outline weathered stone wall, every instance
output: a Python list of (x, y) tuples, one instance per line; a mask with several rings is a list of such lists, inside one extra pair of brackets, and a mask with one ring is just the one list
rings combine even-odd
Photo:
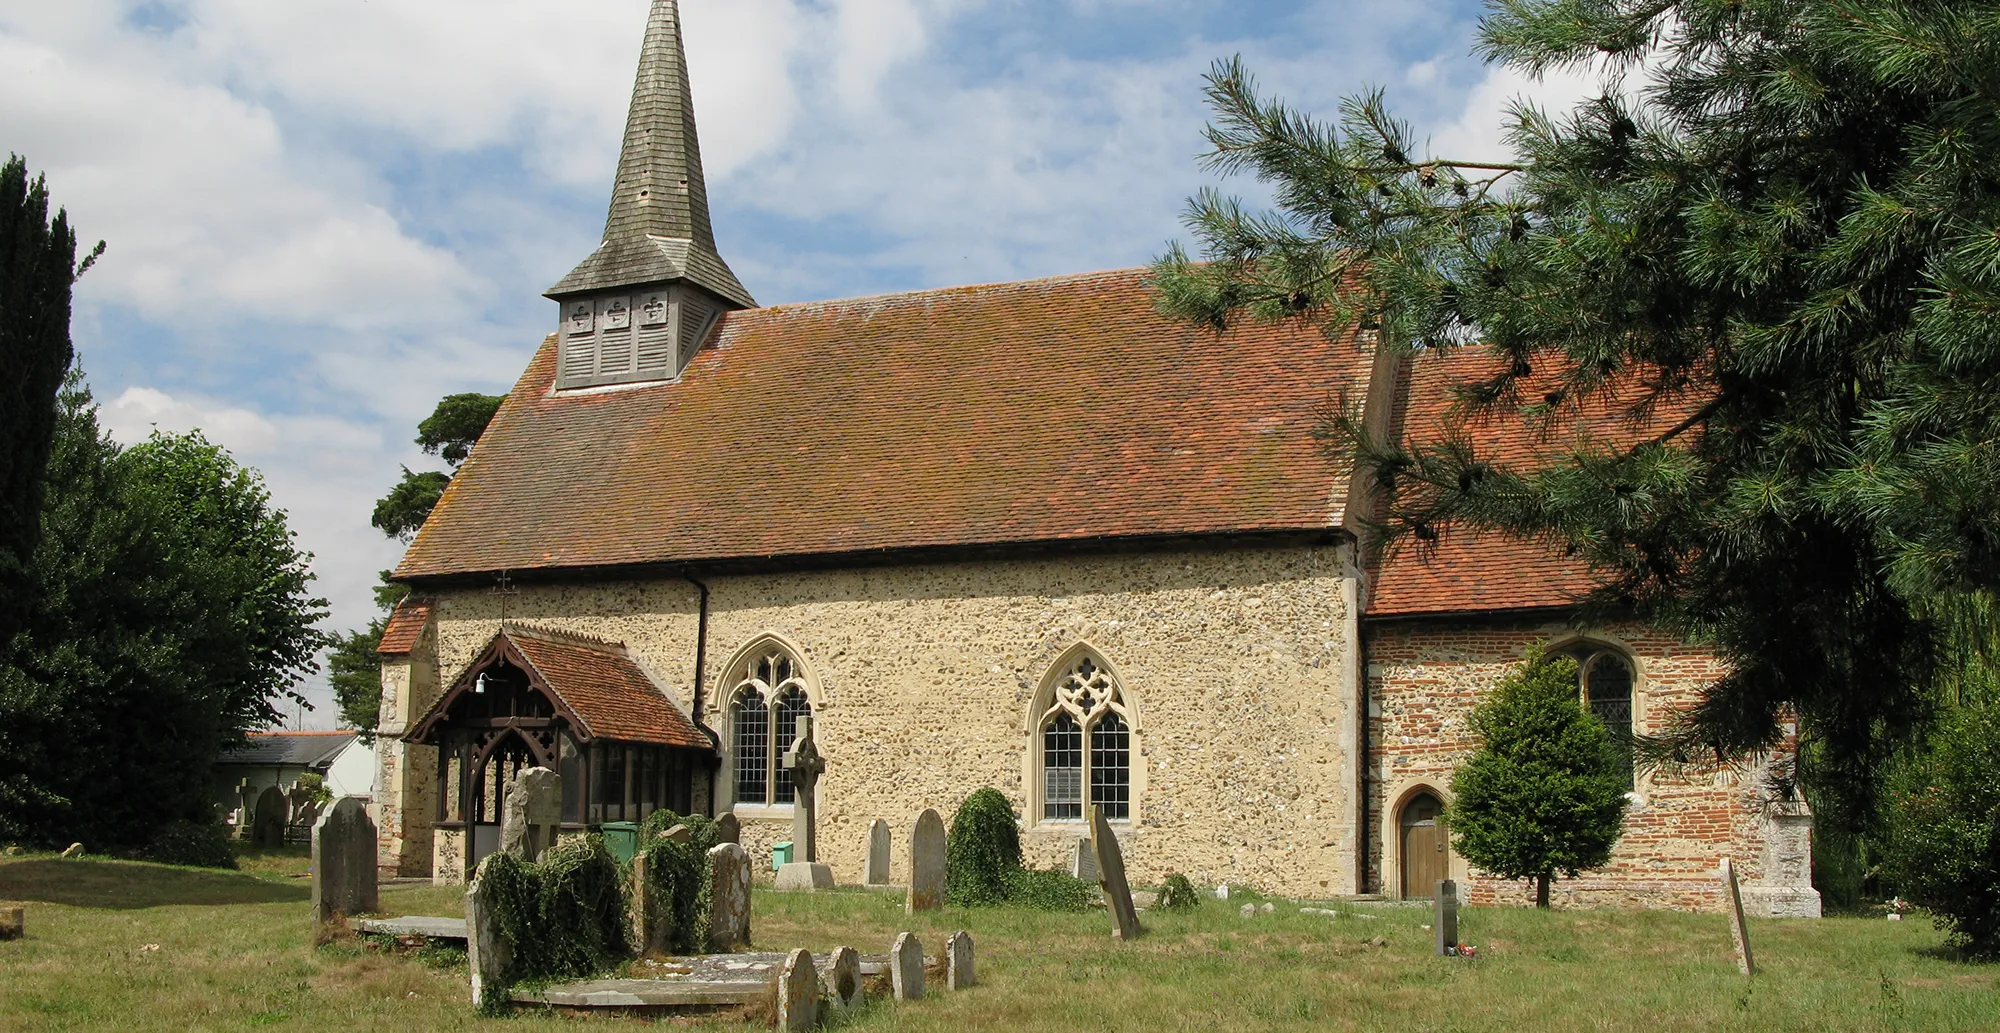
[[(1371, 890), (1401, 896), (1400, 809), (1417, 791), (1431, 789), (1448, 802), (1450, 773), (1475, 747), (1469, 728), (1469, 714), (1487, 690), (1539, 640), (1558, 647), (1581, 636), (1564, 622), (1415, 620), (1371, 623), (1364, 633), (1370, 706), (1369, 870), (1379, 875)], [(1554, 900), (1563, 905), (1650, 907), (1708, 911), (1721, 907), (1717, 869), (1721, 857), (1733, 857), (1746, 886), (1766, 887), (1770, 896), (1801, 914), (1803, 897), (1811, 894), (1809, 869), (1797, 859), (1797, 839), (1798, 805), (1767, 805), (1762, 771), (1752, 766), (1679, 772), (1641, 771), (1622, 837), (1607, 868), (1555, 883)], [(1622, 624), (1582, 636), (1623, 650), (1635, 660), (1634, 725), (1639, 732), (1659, 733), (1674, 710), (1686, 707), (1725, 669), (1714, 655), (1643, 627)], [(1466, 884), (1473, 903), (1532, 903), (1531, 886), (1480, 876), (1453, 853), (1451, 875)]]
[(382, 658), (383, 692), (376, 745), (377, 772), (370, 809), (378, 831), (378, 867), (385, 875), (411, 877), (431, 875), (435, 847), (432, 838), (436, 788), (436, 752), (434, 747), (405, 744), (399, 738), (436, 698), (439, 691), (434, 632), (427, 627), (408, 655)]
[[(1354, 579), (1345, 549), (1326, 546), (1130, 553), (713, 578), (703, 720), (727, 737), (726, 707), (739, 651), (768, 634), (795, 647), (811, 674), (819, 743), (831, 766), (822, 780), (822, 856), (843, 883), (860, 881), (870, 820), (883, 817), (895, 828), (892, 878), (907, 879), (907, 827), (926, 805), (949, 815), (971, 790), (995, 785), (1024, 810), (1033, 748), (1028, 711), (1052, 664), (1079, 641), (1095, 646), (1119, 676), (1134, 712), (1134, 820), (1118, 824), (1135, 881), (1148, 883), (1177, 870), (1205, 883), (1226, 881), (1300, 895), (1348, 894), (1358, 887), (1354, 789), (1357, 783)], [(477, 590), (443, 594), (436, 604), (438, 681), (448, 685), (507, 619), (622, 641), (670, 694), (685, 705), (692, 697), (699, 592), (684, 580), (522, 587), (516, 596)], [(1081, 822), (1039, 822), (1031, 814), (1024, 842), (1032, 864), (1057, 867), (1084, 828)], [(743, 845), (767, 874), (771, 843), (789, 838), (789, 809), (744, 808)], [(725, 776), (718, 803), (731, 806)]]

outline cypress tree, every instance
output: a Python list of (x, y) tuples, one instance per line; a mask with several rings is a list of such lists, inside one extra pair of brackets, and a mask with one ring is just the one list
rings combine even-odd
[(1551, 882), (1557, 873), (1570, 877), (1605, 864), (1619, 836), (1626, 807), (1626, 776), (1630, 764), (1601, 721), (1580, 704), (1577, 664), (1568, 657), (1547, 657), (1538, 652), (1502, 679), (1472, 715), (1471, 724), (1481, 746), (1454, 773), (1451, 784), (1455, 799), (1445, 814), (1457, 850), (1473, 865), (1507, 879), (1535, 879), (1537, 907), (1548, 908)]
[[(1553, 69), (1597, 69), (1603, 93), (1564, 112), (1517, 106), (1508, 118), (1508, 153), (1434, 155), (1377, 91), (1355, 94), (1328, 123), (1261, 95), (1241, 61), (1220, 62), (1209, 75), (1211, 167), (1272, 182), (1274, 210), (1259, 212), (1210, 190), (1192, 200), (1188, 217), (1204, 263), (1175, 248), (1155, 268), (1165, 311), (1212, 325), (1305, 318), (1337, 334), (1358, 327), (1405, 354), (1480, 348), (1489, 361), (1459, 382), (1456, 430), (1437, 441), (1380, 434), (1343, 407), (1322, 428), (1335, 451), (1383, 488), (1377, 530), (1394, 548), (1485, 529), (1569, 551), (1597, 572), (1584, 620), (1631, 615), (1714, 648), (1730, 665), (1676, 729), (1640, 748), (1656, 761), (1735, 759), (1779, 745), (1796, 715), (1801, 772), (1822, 818), (1858, 828), (1870, 808), (1886, 761), (1928, 723), (1947, 660), (1939, 649), (1963, 595), (1990, 597), (2000, 585), (2000, 219), (2000, 3), (1924, 0), (1492, 0), (1476, 41), (1485, 58), (1533, 77)], [(1507, 419), (1543, 433), (1548, 445), (1532, 464), (1482, 448), (1478, 427)]]

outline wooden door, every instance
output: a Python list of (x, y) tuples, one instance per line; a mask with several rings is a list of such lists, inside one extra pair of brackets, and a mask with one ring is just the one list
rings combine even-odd
[(1433, 894), (1436, 883), (1448, 876), (1448, 842), (1438, 818), (1444, 806), (1435, 796), (1424, 792), (1406, 804), (1401, 817), (1402, 843), (1402, 896), (1407, 899), (1429, 899)]

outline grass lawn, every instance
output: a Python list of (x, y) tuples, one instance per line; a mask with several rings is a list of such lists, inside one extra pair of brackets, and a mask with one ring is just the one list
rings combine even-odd
[[(1940, 953), (1941, 936), (1925, 922), (1854, 918), (1753, 922), (1752, 936), (1763, 972), (1752, 982), (1736, 975), (1723, 918), (1656, 913), (1471, 910), (1462, 914), (1461, 936), (1481, 949), (1476, 960), (1431, 958), (1423, 908), (1353, 908), (1375, 918), (1299, 915), (1294, 904), (1248, 921), (1217, 901), (1190, 916), (1144, 915), (1149, 935), (1128, 946), (1110, 940), (1106, 916), (953, 910), (905, 920), (899, 897), (864, 891), (790, 896), (758, 892), (753, 933), (761, 949), (853, 947), (883, 953), (897, 930), (914, 929), (932, 954), (953, 929), (968, 928), (977, 940), (980, 987), (910, 1005), (874, 1004), (849, 1025), (856, 1030), (1002, 1030), (1013, 1033), (1113, 1030), (1379, 1030), (1399, 1033), (1495, 1031), (2000, 1031), (2000, 967), (1963, 964)], [(527, 1013), (491, 1020), (472, 1013), (463, 967), (441, 969), (344, 947), (309, 948), (303, 857), (290, 852), (246, 858), (243, 873), (217, 873), (126, 862), (32, 857), (0, 861), (0, 900), (28, 900), (29, 938), (0, 945), (0, 1031), (379, 1030), (577, 1030), (579, 1022), (620, 1028), (635, 1020)], [(393, 913), (460, 914), (458, 890), (419, 886), (384, 890), (384, 907)], [(743, 1030), (738, 1021), (711, 1018), (674, 1024)]]

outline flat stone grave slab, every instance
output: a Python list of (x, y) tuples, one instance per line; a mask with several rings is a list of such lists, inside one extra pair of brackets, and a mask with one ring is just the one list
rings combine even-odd
[[(645, 978), (587, 980), (548, 986), (534, 992), (517, 992), (512, 999), (515, 1003), (585, 1009), (619, 1009), (738, 1006), (764, 1001), (771, 983), (786, 963), (787, 954), (771, 952), (676, 957), (634, 964), (633, 972), (646, 972)], [(890, 971), (890, 955), (874, 954), (860, 956), (861, 978), (884, 976)], [(829, 979), (833, 955), (816, 953), (811, 957), (823, 980)], [(937, 957), (924, 958), (926, 969), (938, 965)]]
[(362, 932), (398, 936), (424, 936), (429, 938), (464, 941), (467, 936), (466, 921), (462, 918), (415, 916), (404, 916), (395, 918), (373, 919), (363, 919), (356, 922), (355, 927)]

